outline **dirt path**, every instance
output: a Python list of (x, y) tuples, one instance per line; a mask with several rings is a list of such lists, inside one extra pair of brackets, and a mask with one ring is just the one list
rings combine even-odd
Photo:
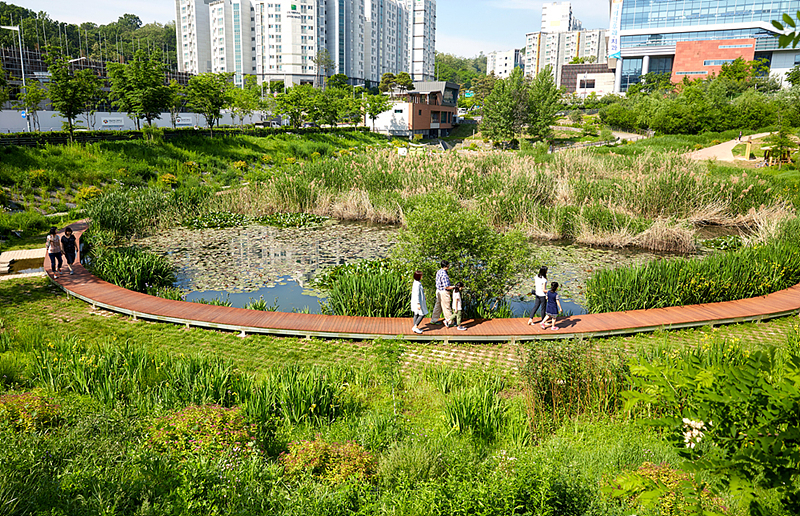
[(733, 148), (740, 143), (744, 143), (749, 139), (754, 140), (766, 137), (772, 133), (760, 133), (743, 137), (742, 142), (735, 139), (721, 143), (717, 145), (709, 147), (685, 154), (692, 159), (701, 160), (715, 159), (719, 161), (730, 162), (736, 161), (732, 153)]

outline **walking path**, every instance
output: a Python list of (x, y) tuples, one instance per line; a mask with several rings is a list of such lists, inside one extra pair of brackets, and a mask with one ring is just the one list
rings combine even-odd
[[(127, 290), (96, 278), (77, 263), (74, 275), (61, 275), (53, 281), (68, 294), (81, 299), (92, 305), (139, 318), (199, 327), (221, 329), (239, 332), (243, 336), (249, 333), (265, 333), (289, 336), (364, 339), (386, 337), (422, 341), (511, 341), (620, 335), (664, 329), (675, 329), (717, 324), (761, 320), (800, 313), (800, 285), (765, 296), (742, 300), (690, 306), (562, 317), (558, 322), (558, 331), (543, 330), (537, 325), (527, 326), (527, 319), (497, 319), (485, 321), (464, 321), (467, 331), (425, 325), (422, 335), (412, 334), (412, 318), (373, 318), (259, 311), (163, 299)], [(78, 239), (88, 225), (83, 222), (71, 225)], [(52, 279), (49, 263), (45, 263), (45, 270)]]
[(742, 137), (742, 141), (735, 139), (721, 143), (717, 145), (691, 152), (686, 154), (692, 159), (699, 160), (715, 159), (719, 161), (730, 162), (736, 161), (732, 151), (735, 146), (741, 143), (746, 143), (747, 139), (755, 140), (772, 134), (767, 132)]

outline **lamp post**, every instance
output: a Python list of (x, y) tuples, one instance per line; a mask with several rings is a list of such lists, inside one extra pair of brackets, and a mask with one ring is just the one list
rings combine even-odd
[[(0, 28), (15, 31), (18, 33), (18, 37), (20, 53), (20, 59), (22, 78), (22, 86), (27, 94), (27, 89), (25, 79), (24, 60), (22, 56), (22, 46), (20, 26), (0, 26)], [(31, 127), (29, 118), (26, 113), (26, 119), (28, 132), (31, 132)]]

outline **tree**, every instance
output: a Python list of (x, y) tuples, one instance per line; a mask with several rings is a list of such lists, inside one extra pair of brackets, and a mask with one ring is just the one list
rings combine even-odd
[(390, 109), (394, 105), (390, 98), (382, 94), (375, 95), (367, 94), (364, 97), (364, 113), (372, 120), (373, 126), (373, 131), (375, 131), (375, 121), (380, 114)]
[(393, 255), (414, 269), (423, 271), (423, 285), (432, 289), (436, 270), (443, 259), (450, 262), (449, 274), (452, 282), (463, 281), (466, 286), (464, 297), (465, 305), (473, 305), (504, 298), (517, 282), (517, 276), (531, 267), (532, 256), (526, 239), (518, 230), (501, 234), (490, 225), (486, 217), (477, 210), (465, 210), (452, 195), (443, 191), (431, 192), (413, 211), (407, 214), (406, 228), (400, 231)]
[(188, 106), (194, 111), (203, 115), (213, 135), (213, 128), (218, 122), (221, 117), (221, 111), (229, 102), (229, 91), (232, 86), (233, 73), (205, 73), (190, 78), (186, 91)]
[(161, 58), (161, 53), (158, 49), (147, 58), (145, 51), (141, 50), (136, 52), (134, 60), (127, 64), (113, 63), (108, 65), (108, 73), (110, 80), (110, 96), (113, 101), (114, 106), (136, 119), (138, 129), (140, 119), (146, 120), (148, 126), (152, 125), (154, 119), (160, 118), (160, 113), (167, 109), (170, 99), (170, 92), (169, 87), (165, 82), (165, 70)]
[(286, 92), (276, 96), (277, 110), (280, 114), (288, 117), (292, 126), (296, 128), (300, 126), (305, 118), (316, 119), (315, 95), (319, 92), (309, 85), (299, 85), (291, 88)]
[(396, 78), (393, 73), (387, 72), (382, 75), (381, 80), (379, 86), (379, 92), (384, 93), (390, 92), (396, 85)]
[(18, 97), (18, 99), (13, 105), (14, 108), (24, 110), (34, 130), (39, 130), (38, 111), (40, 106), (47, 98), (46, 90), (42, 87), (38, 81), (29, 81), (27, 83), (26, 91)]
[(67, 121), (65, 125), (70, 134), (70, 140), (73, 140), (75, 121), (78, 116), (85, 111), (87, 105), (94, 99), (100, 96), (100, 81), (91, 68), (73, 72), (67, 59), (56, 50), (50, 49), (45, 58), (51, 76), (48, 95), (53, 106)]
[(474, 95), (472, 98), (475, 106), (483, 106), (485, 100), (493, 90), (496, 84), (499, 79), (492, 72), (491, 74), (479, 76), (474, 79), (472, 89)]
[(585, 56), (581, 57), (575, 57), (568, 63), (571, 64), (580, 64), (595, 63), (596, 61), (596, 56)]
[(9, 92), (7, 86), (7, 81), (5, 72), (0, 65), (0, 106), (4, 105), (8, 101), (9, 97)]
[(334, 127), (342, 120), (357, 117), (360, 112), (358, 102), (353, 98), (349, 89), (345, 88), (333, 88), (329, 87), (323, 92), (317, 94), (314, 100), (316, 105), (315, 111), (318, 117), (319, 122)]
[(327, 83), (327, 87), (332, 88), (350, 88), (348, 82), (348, 77), (344, 74), (340, 74), (333, 75), (328, 79)]
[(483, 107), (483, 119), (481, 123), (481, 132), (494, 141), (509, 140), (519, 135), (524, 125), (528, 122), (529, 110), (529, 84), (524, 80), (521, 68), (515, 68), (508, 78), (497, 81), (492, 91), (485, 100)]
[[(331, 55), (327, 49), (321, 47), (318, 51), (312, 61), (315, 64), (317, 73), (317, 84), (319, 85), (320, 82), (319, 77), (321, 72), (326, 77), (330, 75), (330, 72), (335, 68), (335, 63)], [(323, 82), (323, 88), (324, 86), (324, 80)]]
[(671, 74), (668, 72), (663, 73), (651, 72), (640, 77), (640, 82), (630, 85), (626, 94), (628, 96), (639, 94), (649, 94), (657, 92), (667, 93), (674, 90), (674, 85), (671, 81)]
[(529, 89), (530, 93), (528, 103), (528, 133), (536, 138), (545, 139), (549, 134), (551, 125), (555, 122), (556, 114), (561, 108), (561, 102), (562, 91), (556, 86), (551, 66), (547, 64), (534, 78)]
[(180, 112), (185, 106), (187, 101), (184, 87), (173, 78), (168, 86), (169, 90), (169, 94), (167, 100), (167, 109), (169, 110), (172, 127), (176, 129), (177, 120)]
[(800, 86), (800, 63), (789, 70), (786, 74), (786, 78), (787, 82), (793, 86)]
[(230, 91), (229, 107), (233, 116), (238, 117), (242, 127), (244, 119), (250, 116), (260, 108), (260, 93), (254, 76), (248, 76), (244, 88), (232, 88)]
[(410, 76), (407, 72), (400, 72), (395, 78), (395, 82), (397, 87), (398, 87), (403, 91), (408, 91), (413, 89), (414, 85), (412, 80)]

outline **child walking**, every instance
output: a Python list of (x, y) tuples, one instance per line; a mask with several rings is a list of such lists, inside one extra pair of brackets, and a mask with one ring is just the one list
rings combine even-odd
[(558, 282), (553, 282), (549, 291), (547, 291), (547, 302), (545, 312), (545, 316), (542, 321), (541, 324), (542, 329), (546, 329), (546, 325), (549, 319), (551, 323), (550, 330), (559, 330), (555, 325), (557, 316), (561, 309), (559, 297), (557, 291), (559, 284)]
[(463, 331), (468, 329), (462, 325), (462, 300), (461, 291), (464, 287), (463, 282), (458, 281), (453, 289), (452, 300), (452, 307), (453, 315), (449, 322), (452, 327), (455, 321), (457, 325), (456, 329)]

